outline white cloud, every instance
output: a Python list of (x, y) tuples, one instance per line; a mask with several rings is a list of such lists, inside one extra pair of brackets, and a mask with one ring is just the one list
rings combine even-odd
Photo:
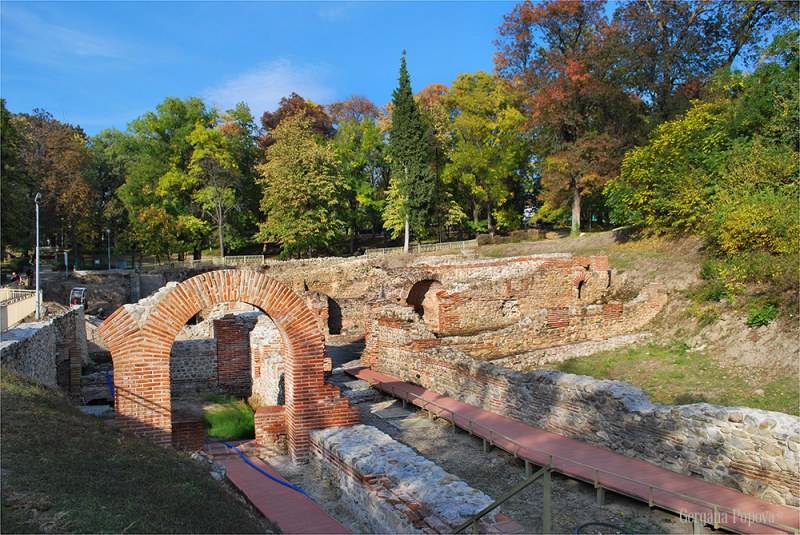
[(345, 19), (354, 5), (354, 2), (344, 2), (342, 3), (328, 4), (333, 6), (318, 10), (317, 14), (321, 18), (330, 22), (336, 22)]
[(292, 62), (286, 58), (273, 61), (261, 67), (230, 79), (219, 86), (205, 90), (203, 96), (209, 103), (222, 109), (229, 109), (243, 101), (249, 105), (254, 117), (258, 118), (265, 111), (274, 111), (278, 106), (280, 99), (294, 92), (309, 100), (319, 103), (329, 103), (335, 96), (335, 91), (324, 83), (328, 70), (325, 66)]
[(66, 55), (71, 55), (81, 57), (94, 57), (118, 59), (120, 55), (116, 43), (108, 39), (82, 32), (63, 26), (45, 21), (37, 15), (14, 4), (4, 3), (2, 11), (4, 38), (14, 42), (19, 45), (21, 50), (25, 51), (29, 58), (40, 63), (56, 63)]

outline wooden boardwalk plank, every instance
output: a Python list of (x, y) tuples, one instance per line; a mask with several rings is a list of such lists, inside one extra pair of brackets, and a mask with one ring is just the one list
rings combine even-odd
[(800, 511), (789, 507), (777, 505), (741, 492), (665, 469), (656, 465), (584, 443), (507, 418), (366, 368), (345, 370), (354, 377), (367, 381), (374, 387), (426, 409), (521, 458), (541, 466), (550, 462), (557, 472), (592, 483), (596, 477), (603, 487), (648, 503), (651, 498), (656, 506), (677, 513), (714, 521), (713, 503), (719, 508), (716, 517), (721, 527), (744, 533), (797, 533), (800, 528)]
[[(227, 478), (235, 485), (262, 514), (279, 526), (283, 533), (292, 534), (349, 534), (350, 532), (307, 497), (298, 492), (273, 481), (259, 472), (239, 458), (224, 458), (217, 460), (225, 466)], [(275, 477), (283, 479), (276, 471), (258, 458), (250, 458), (250, 461)]]

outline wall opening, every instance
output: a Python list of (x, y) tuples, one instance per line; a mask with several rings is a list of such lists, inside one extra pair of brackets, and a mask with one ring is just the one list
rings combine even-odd
[(337, 335), (341, 334), (343, 322), (341, 305), (337, 301), (327, 296), (328, 310), (328, 333), (332, 335)]
[(439, 332), (439, 300), (436, 294), (442, 289), (442, 285), (438, 281), (432, 280), (423, 280), (416, 283), (412, 286), (406, 299), (406, 304), (412, 307), (432, 332)]

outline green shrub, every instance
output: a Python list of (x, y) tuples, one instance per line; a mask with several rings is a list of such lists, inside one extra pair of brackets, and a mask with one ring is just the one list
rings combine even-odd
[(778, 308), (773, 304), (768, 303), (760, 307), (756, 307), (752, 309), (749, 316), (748, 315), (747, 324), (751, 327), (757, 327), (769, 325), (777, 316)]

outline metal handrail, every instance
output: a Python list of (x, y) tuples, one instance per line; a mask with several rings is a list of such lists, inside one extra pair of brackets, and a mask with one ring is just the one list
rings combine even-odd
[(499, 498), (456, 528), (452, 533), (454, 535), (461, 532), (471, 525), (473, 528), (473, 533), (478, 533), (478, 523), (481, 518), (513, 497), (543, 476), (545, 477), (544, 499), (543, 510), (543, 533), (550, 533), (552, 529), (551, 498), (552, 495), (550, 479), (552, 466), (546, 465), (534, 474), (518, 485), (506, 492)]
[(35, 298), (36, 290), (29, 290), (8, 288), (4, 287), (0, 293), (0, 304), (6, 305), (32, 298)]
[[(548, 465), (554, 467), (553, 460), (555, 459), (586, 468), (594, 471), (594, 482), (595, 488), (605, 488), (599, 481), (599, 474), (606, 475), (643, 486), (648, 488), (648, 505), (652, 507), (659, 504), (655, 501), (653, 491), (655, 490), (682, 498), (694, 504), (708, 507), (713, 511), (714, 528), (719, 529), (719, 511), (735, 514), (739, 509), (729, 507), (654, 485), (606, 470), (521, 444), (514, 439), (492, 429), (463, 415), (458, 414), (459, 418), (469, 423), (469, 432), (473, 435), (473, 423), (488, 431), (490, 444), (495, 447), (494, 436), (496, 435), (512, 444), (518, 446), (516, 452), (512, 452), (516, 457), (522, 448), (530, 452), (548, 456)], [(456, 413), (451, 409), (442, 406), (433, 401), (423, 399), (420, 395), (404, 389), (403, 392), (418, 399), (423, 403), (422, 408), (431, 412), (427, 407), (428, 403), (441, 410), (435, 415), (443, 419), (442, 410), (450, 413), (453, 426), (458, 425), (455, 421)], [(797, 535), (800, 534), (797, 528), (778, 522), (767, 522), (767, 524)], [(368, 380), (371, 386), (386, 384), (381, 380)], [(391, 384), (388, 389), (395, 396), (395, 385)], [(614, 490), (622, 495), (626, 493)], [(670, 509), (665, 504), (660, 506)], [(570, 476), (580, 480), (580, 477)], [(635, 496), (630, 496), (636, 499), (641, 499)]]

